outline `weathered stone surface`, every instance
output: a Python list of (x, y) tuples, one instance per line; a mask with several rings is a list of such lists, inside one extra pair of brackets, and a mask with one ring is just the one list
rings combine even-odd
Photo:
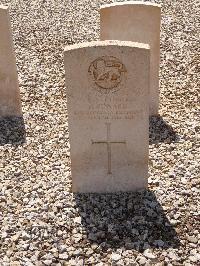
[(134, 191), (146, 187), (147, 183), (148, 163), (148, 127), (149, 105), (148, 97), (149, 85), (149, 69), (150, 51), (148, 45), (129, 42), (111, 41), (97, 42), (68, 46), (65, 50), (65, 60), (66, 82), (68, 97), (68, 104), (69, 126), (71, 151), (72, 173), (72, 187), (74, 192), (103, 192), (126, 191)]
[(4, 6), (0, 5), (0, 117), (13, 116), (17, 116), (21, 115), (21, 107), (19, 90), (17, 73), (15, 57), (13, 49), (13, 45), (11, 29), (9, 14), (8, 8)]
[(159, 75), (160, 53), (160, 30), (161, 10), (160, 5), (152, 3), (146, 2), (135, 2), (131, 1), (129, 2), (125, 2), (115, 3), (108, 5), (102, 6), (100, 10), (101, 24), (100, 30), (101, 34), (101, 40), (118, 40), (138, 42), (145, 43), (149, 44), (151, 49), (150, 68), (150, 115), (157, 115), (159, 106)]

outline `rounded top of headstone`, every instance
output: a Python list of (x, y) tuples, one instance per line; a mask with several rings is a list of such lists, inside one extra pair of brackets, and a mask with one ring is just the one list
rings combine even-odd
[(8, 8), (8, 6), (2, 5), (0, 3), (0, 9), (3, 10), (7, 10)]
[(66, 46), (64, 50), (65, 52), (67, 51), (84, 48), (93, 47), (113, 46), (130, 47), (144, 49), (145, 49), (149, 50), (150, 48), (148, 44), (134, 42), (128, 41), (109, 40), (108, 40), (104, 40), (106, 41), (99, 41), (85, 42), (72, 45)]
[(161, 8), (161, 5), (159, 4), (154, 3), (150, 2), (136, 1), (129, 1), (125, 2), (115, 2), (110, 4), (106, 4), (101, 6), (100, 9), (115, 7), (116, 5), (116, 7), (121, 6), (137, 6), (135, 5), (139, 6), (154, 7)]

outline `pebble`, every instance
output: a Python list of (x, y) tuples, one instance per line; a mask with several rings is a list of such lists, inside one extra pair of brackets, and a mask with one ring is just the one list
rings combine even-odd
[(144, 257), (139, 257), (141, 256), (137, 257), (137, 262), (138, 260), (139, 265), (146, 265), (147, 261), (148, 260)]
[(159, 247), (163, 247), (165, 243), (161, 240), (155, 240), (154, 242), (154, 246), (155, 245)]
[(189, 236), (188, 234), (187, 238), (190, 242), (195, 243), (197, 243), (198, 242), (198, 238), (194, 236)]
[(60, 253), (62, 253), (66, 251), (67, 250), (67, 246), (65, 245), (59, 245), (59, 247), (58, 248)]
[(14, 261), (10, 263), (10, 266), (20, 266), (22, 264), (18, 261)]
[(44, 260), (43, 263), (48, 266), (52, 265), (52, 260)]
[(151, 250), (146, 249), (143, 254), (146, 258), (153, 259), (157, 258), (156, 257), (152, 252)]
[(116, 253), (113, 253), (111, 256), (112, 261), (119, 261), (121, 259), (121, 255)]
[(69, 259), (67, 258), (69, 257), (67, 253), (63, 253), (59, 255), (59, 259), (65, 260)]
[(200, 258), (196, 256), (189, 256), (189, 260), (192, 262), (196, 262), (200, 261)]

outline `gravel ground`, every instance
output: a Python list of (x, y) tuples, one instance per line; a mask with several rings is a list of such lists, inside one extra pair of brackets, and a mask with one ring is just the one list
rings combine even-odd
[(63, 50), (65, 45), (84, 41), (99, 40), (99, 5), (110, 1), (84, 0), (80, 1), (74, 0), (36, 0), (32, 1), (22, 0), (5, 0), (0, 3), (9, 4), (13, 30), (23, 109), (23, 119), (14, 119), (0, 120), (0, 228), (1, 232), (0, 245), (0, 265), (6, 266), (57, 265), (158, 265), (200, 265), (199, 196), (199, 178), (200, 144), (198, 137), (200, 130), (199, 118), (200, 112), (197, 105), (200, 81), (200, 46), (199, 42), (200, 24), (200, 4), (198, 0), (160, 1), (162, 5), (160, 96), (160, 117), (151, 117), (150, 132), (149, 190), (136, 193), (122, 193), (102, 195), (89, 194), (79, 195), (70, 193), (71, 185), (67, 117), (67, 105), (64, 81)]

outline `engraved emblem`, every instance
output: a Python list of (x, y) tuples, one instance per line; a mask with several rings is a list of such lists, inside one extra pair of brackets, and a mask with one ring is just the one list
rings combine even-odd
[(90, 65), (88, 71), (93, 81), (97, 87), (101, 92), (106, 93), (117, 91), (119, 89), (120, 89), (119, 85), (122, 81), (124, 74), (126, 71), (124, 64), (119, 61), (120, 60), (115, 57), (111, 56), (102, 56), (93, 61)]

